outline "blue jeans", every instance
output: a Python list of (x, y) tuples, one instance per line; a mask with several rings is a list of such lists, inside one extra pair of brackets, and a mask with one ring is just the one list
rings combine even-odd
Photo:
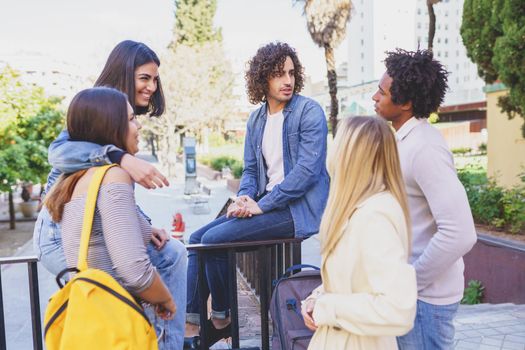
[[(190, 236), (189, 243), (194, 244), (200, 243), (211, 244), (238, 241), (248, 241), (287, 238), (294, 236), (294, 224), (289, 208), (275, 210), (248, 218), (243, 219), (220, 217), (195, 232)], [(225, 319), (229, 312), (228, 277), (228, 261), (226, 252), (206, 253), (205, 258), (205, 271), (209, 290), (199, 291), (198, 286), (198, 275), (197, 254), (190, 250), (188, 256), (188, 268), (187, 287), (188, 293), (187, 310), (187, 322), (199, 325), (199, 296), (201, 292), (207, 295), (211, 292), (212, 300), (212, 318)]]
[[(162, 335), (159, 341), (159, 350), (183, 349), (183, 344), (185, 318), (186, 292), (187, 253), (184, 245), (176, 240), (169, 240), (161, 250), (155, 249), (152, 243), (147, 246), (148, 254), (152, 263), (156, 268), (161, 278), (164, 282), (172, 295), (177, 308), (174, 319), (170, 321), (165, 321), (155, 316), (152, 308), (146, 308), (146, 313), (154, 325), (158, 336)], [(65, 257), (62, 250), (60, 226), (52, 221), (47, 210), (43, 206), (35, 225), (33, 240), (34, 249), (40, 261), (52, 274), (56, 275), (66, 267)]]
[(405, 335), (397, 338), (398, 346), (400, 350), (444, 350), (453, 349), (455, 329), (453, 324), (453, 320), (458, 310), (459, 303), (447, 305), (434, 305), (417, 300), (417, 313), (413, 329)]

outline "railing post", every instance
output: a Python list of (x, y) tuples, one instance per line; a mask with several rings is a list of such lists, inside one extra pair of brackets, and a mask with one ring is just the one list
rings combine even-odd
[(4, 316), (3, 297), (2, 285), (1, 272), (1, 264), (0, 267), (0, 317), (0, 349), (7, 349), (6, 342), (6, 333)]
[(239, 333), (238, 310), (237, 287), (237, 273), (236, 266), (235, 262), (236, 254), (234, 249), (228, 249), (228, 263), (229, 287), (230, 309), (231, 322), (232, 336), (232, 348), (239, 348)]
[(301, 242), (297, 242), (299, 243), (293, 243), (292, 246), (292, 265), (302, 264), (301, 263), (301, 259), (302, 261), (301, 254)]
[(206, 325), (207, 319), (207, 302), (208, 296), (205, 292), (207, 289), (205, 273), (205, 252), (197, 251), (198, 276), (199, 294), (200, 320), (200, 350), (208, 350)]
[(268, 307), (269, 303), (268, 290), (268, 271), (267, 250), (267, 246), (262, 246), (258, 250), (259, 254), (259, 258), (260, 264), (259, 265), (261, 270), (259, 275), (260, 291), (260, 301), (261, 323), (261, 334), (262, 350), (269, 350), (269, 326)]
[(40, 311), (39, 292), (38, 278), (37, 263), (34, 261), (28, 263), (29, 287), (30, 295), (31, 311), (33, 334), (33, 348), (37, 350), (42, 350), (43, 348), (42, 336), (41, 317)]
[(284, 248), (285, 244), (283, 243), (281, 243), (277, 245), (277, 272), (278, 270), (277, 278), (280, 278), (284, 272)]

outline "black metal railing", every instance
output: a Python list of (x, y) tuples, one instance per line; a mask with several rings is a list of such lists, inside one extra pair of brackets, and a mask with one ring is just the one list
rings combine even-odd
[(37, 257), (31, 256), (29, 257), (16, 257), (0, 258), (0, 345), (0, 349), (7, 349), (6, 338), (5, 318), (4, 311), (4, 304), (2, 286), (2, 271), (1, 266), (9, 264), (21, 264), (26, 263), (28, 268), (29, 289), (30, 297), (33, 345), (33, 349), (38, 350), (43, 350), (41, 316), (40, 311), (39, 290), (37, 264), (38, 260)]
[[(197, 255), (199, 269), (198, 276), (199, 290), (207, 290), (204, 259), (205, 254), (215, 251), (225, 251), (228, 256), (228, 285), (231, 311), (232, 339), (232, 348), (239, 348), (239, 336), (237, 282), (237, 262), (241, 271), (244, 270), (245, 277), (251, 283), (259, 297), (260, 303), (261, 333), (262, 350), (269, 350), (269, 305), (272, 288), (272, 281), (282, 275), (286, 268), (292, 265), (300, 263), (301, 257), (300, 247), (302, 238), (287, 238), (289, 239), (213, 244), (198, 244), (186, 245), (187, 249), (195, 251)], [(200, 350), (208, 349), (206, 329), (205, 323), (208, 317), (207, 302), (208, 296), (200, 292), (199, 306), (200, 310)]]

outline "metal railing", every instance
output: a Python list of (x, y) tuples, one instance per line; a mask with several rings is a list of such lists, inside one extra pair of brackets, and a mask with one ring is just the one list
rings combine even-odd
[(38, 260), (36, 256), (31, 256), (27, 257), (16, 257), (0, 258), (0, 349), (7, 349), (4, 307), (2, 284), (2, 271), (1, 266), (11, 264), (27, 264), (28, 270), (29, 289), (32, 327), (33, 349), (38, 350), (43, 350), (41, 315), (40, 311), (39, 290), (37, 264)]
[[(196, 251), (199, 269), (198, 276), (199, 291), (207, 290), (205, 271), (204, 257), (207, 253), (221, 251), (226, 252), (228, 256), (228, 287), (231, 312), (232, 348), (239, 348), (239, 332), (237, 282), (237, 263), (247, 279), (254, 288), (259, 297), (260, 303), (261, 333), (262, 350), (269, 350), (269, 304), (273, 286), (272, 281), (281, 276), (287, 267), (300, 263), (301, 257), (300, 247), (302, 238), (289, 238), (287, 239), (260, 241), (238, 242), (215, 244), (197, 244), (187, 245), (186, 249)], [(199, 306), (200, 310), (200, 350), (208, 349), (206, 329), (206, 322), (208, 317), (207, 308), (208, 296), (200, 292)]]

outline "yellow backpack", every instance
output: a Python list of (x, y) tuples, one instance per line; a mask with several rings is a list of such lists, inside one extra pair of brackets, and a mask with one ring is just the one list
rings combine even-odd
[[(68, 269), (61, 272), (57, 278), (57, 282), (61, 289), (52, 296), (46, 309), (44, 320), (45, 327), (44, 336), (47, 350), (99, 350), (134, 349), (141, 350), (158, 349), (155, 331), (140, 305), (112, 276), (101, 270), (87, 268), (87, 255), (96, 201), (101, 181), (105, 173), (112, 165), (97, 168), (90, 183), (87, 196), (77, 265), (78, 269)], [(69, 271), (79, 271), (65, 286), (61, 285), (59, 277)]]

